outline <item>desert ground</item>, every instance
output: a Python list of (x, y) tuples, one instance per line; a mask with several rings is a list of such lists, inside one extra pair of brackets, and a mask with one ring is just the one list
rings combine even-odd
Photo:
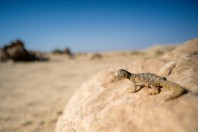
[(14, 62), (10, 61), (2, 63), (0, 63), (0, 132), (53, 132), (58, 118), (62, 113), (66, 104), (74, 92), (78, 88), (82, 85), (84, 81), (90, 78), (100, 71), (119, 65), (125, 65), (135, 60), (142, 58), (147, 58), (160, 55), (175, 48), (171, 47), (156, 47), (151, 49), (142, 51), (138, 51), (108, 52), (101, 53), (101, 57), (96, 55), (95, 57), (93, 53), (87, 54), (87, 53), (75, 55), (77, 56), (73, 59), (69, 59), (66, 55), (53, 55), (51, 54), (45, 55), (51, 59), (45, 62)]

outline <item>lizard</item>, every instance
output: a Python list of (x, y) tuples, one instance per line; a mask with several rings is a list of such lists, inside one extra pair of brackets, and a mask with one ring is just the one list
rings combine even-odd
[(134, 85), (134, 89), (130, 89), (128, 92), (132, 93), (137, 92), (137, 86), (145, 86), (149, 87), (153, 89), (153, 91), (148, 93), (150, 95), (155, 95), (160, 93), (160, 88), (165, 88), (172, 91), (172, 94), (168, 96), (169, 97), (164, 100), (166, 101), (176, 98), (183, 94), (185, 92), (185, 88), (174, 82), (168, 81), (165, 77), (161, 77), (152, 73), (141, 73), (137, 74), (131, 73), (126, 70), (122, 69), (119, 69), (117, 72), (118, 77), (121, 78), (129, 79)]

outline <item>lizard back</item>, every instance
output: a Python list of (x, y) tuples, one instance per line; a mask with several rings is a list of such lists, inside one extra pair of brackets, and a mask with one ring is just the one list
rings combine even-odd
[(142, 73), (138, 74), (132, 74), (130, 80), (135, 81), (133, 82), (137, 83), (147, 86), (152, 86), (150, 85), (155, 86), (160, 86), (161, 82), (167, 81), (166, 80), (166, 78), (165, 77), (161, 77), (151, 73)]

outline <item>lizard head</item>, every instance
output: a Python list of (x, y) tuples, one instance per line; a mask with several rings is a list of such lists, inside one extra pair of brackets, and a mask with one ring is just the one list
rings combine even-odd
[(131, 75), (131, 73), (123, 69), (119, 69), (117, 72), (118, 77), (121, 78), (125, 78), (130, 79)]

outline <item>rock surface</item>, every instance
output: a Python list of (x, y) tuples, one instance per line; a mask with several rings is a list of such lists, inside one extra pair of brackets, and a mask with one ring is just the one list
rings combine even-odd
[[(133, 131), (138, 132), (145, 132), (149, 131), (156, 132), (198, 132), (198, 106), (198, 97), (198, 39), (194, 39), (189, 41), (170, 52), (160, 57), (149, 59), (144, 59), (132, 62), (127, 65), (123, 65), (103, 71), (84, 83), (75, 93), (67, 105), (62, 116), (58, 120), (56, 128), (56, 132), (113, 132), (129, 132)], [(148, 72), (154, 73), (158, 75), (166, 77), (167, 79), (175, 82), (187, 88), (189, 91), (178, 98), (165, 102), (164, 101), (165, 97), (171, 92), (162, 88), (160, 94), (153, 96), (147, 94), (150, 89), (146, 87), (135, 93), (128, 93), (127, 88), (132, 84), (127, 80), (119, 80), (116, 76), (116, 72), (119, 68), (123, 68), (135, 73)]]

